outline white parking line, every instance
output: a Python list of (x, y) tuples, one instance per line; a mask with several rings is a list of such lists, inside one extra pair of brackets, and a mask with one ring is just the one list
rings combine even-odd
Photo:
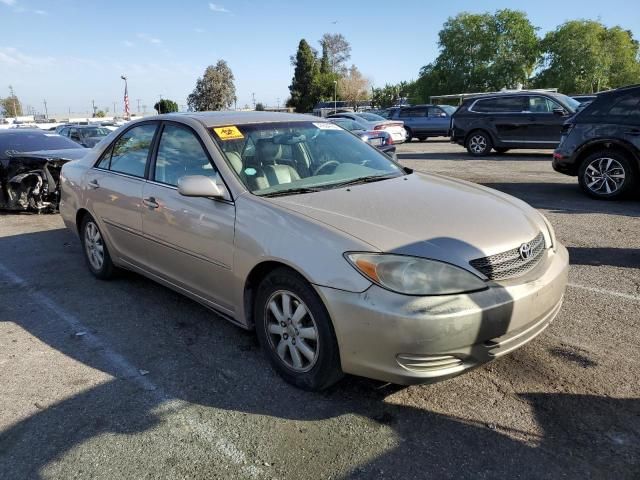
[(569, 287), (581, 289), (597, 293), (608, 295), (615, 296), (631, 300), (640, 302), (640, 295), (636, 295), (620, 292), (608, 290), (596, 287), (591, 287), (583, 285), (578, 284), (568, 283)]
[[(56, 302), (46, 295), (28, 284), (24, 279), (0, 263), (0, 279), (4, 279), (21, 290), (21, 294), (30, 296), (33, 302), (38, 304), (48, 310), (56, 316), (75, 332), (82, 332), (81, 338), (96, 355), (101, 355), (107, 364), (109, 364), (117, 376), (133, 382), (148, 392), (159, 405), (164, 404), (161, 410), (168, 410), (176, 413), (191, 405), (187, 402), (177, 399), (167, 394), (147, 376), (141, 374), (142, 370), (137, 368), (118, 353), (110, 348), (98, 337), (91, 333), (87, 327), (74, 315), (61, 308)], [(238, 465), (245, 476), (252, 478), (263, 476), (263, 470), (255, 465), (250, 465), (246, 454), (229, 440), (217, 434), (213, 429), (207, 428), (187, 415), (183, 415), (184, 419), (195, 433), (206, 441), (228, 460)]]

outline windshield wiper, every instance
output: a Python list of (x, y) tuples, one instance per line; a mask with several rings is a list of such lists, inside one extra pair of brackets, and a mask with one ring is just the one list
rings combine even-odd
[(263, 197), (273, 197), (290, 195), (299, 194), (312, 193), (321, 191), (322, 189), (317, 188), (305, 187), (299, 187), (301, 188), (296, 188), (271, 192), (259, 195)]
[(374, 175), (366, 176), (357, 178), (350, 180), (330, 185), (330, 188), (339, 188), (347, 186), (360, 184), (365, 183), (369, 183), (383, 180), (391, 178), (395, 178), (401, 176), (396, 173), (390, 173), (392, 174)]

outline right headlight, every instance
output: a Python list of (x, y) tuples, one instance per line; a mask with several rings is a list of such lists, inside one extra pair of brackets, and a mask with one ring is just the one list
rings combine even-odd
[(549, 234), (551, 245), (548, 245), (547, 248), (552, 248), (555, 252), (556, 243), (555, 232), (551, 224), (545, 216), (541, 213), (540, 214), (541, 216), (546, 225)]
[(399, 293), (409, 295), (434, 295), (455, 294), (481, 290), (487, 287), (484, 281), (475, 275), (461, 268), (443, 262), (416, 257), (390, 254), (362, 253), (346, 253), (345, 257), (362, 275), (383, 288)]

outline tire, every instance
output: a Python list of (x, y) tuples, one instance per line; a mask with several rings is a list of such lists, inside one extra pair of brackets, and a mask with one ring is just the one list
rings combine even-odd
[(495, 152), (498, 154), (503, 154), (509, 151), (509, 148), (495, 147), (494, 148)]
[(492, 147), (492, 142), (490, 136), (486, 132), (477, 130), (470, 133), (466, 140), (465, 145), (469, 154), (477, 157), (489, 155), (491, 151)]
[(103, 236), (95, 220), (88, 214), (83, 217), (81, 224), (80, 234), (85, 260), (90, 271), (94, 276), (102, 280), (112, 279), (115, 273), (115, 269)]
[(406, 133), (407, 134), (405, 142), (410, 143), (412, 140), (413, 136), (413, 132), (409, 128), (405, 127)]
[[(330, 317), (320, 298), (308, 282), (292, 270), (283, 267), (270, 272), (259, 285), (254, 306), (254, 318), (258, 339), (265, 354), (273, 367), (284, 380), (293, 385), (304, 390), (315, 391), (323, 390), (338, 381), (343, 375), (340, 364), (339, 349)], [(303, 315), (296, 319), (299, 313)]]
[(423, 142), (428, 138), (425, 136), (419, 136), (417, 137), (419, 141), (419, 142)]
[(619, 199), (632, 192), (638, 182), (638, 172), (630, 157), (617, 150), (603, 149), (593, 153), (584, 159), (579, 168), (578, 177), (580, 186), (585, 193), (593, 198), (606, 200)]

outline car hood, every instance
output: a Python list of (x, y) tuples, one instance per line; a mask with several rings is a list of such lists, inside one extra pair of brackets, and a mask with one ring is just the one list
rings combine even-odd
[(468, 268), (470, 260), (510, 250), (532, 239), (542, 231), (549, 242), (548, 232), (542, 216), (534, 209), (518, 199), (494, 190), (470, 183), (439, 176), (414, 173), (402, 177), (314, 193), (271, 198), (274, 203), (354, 236), (379, 251), (437, 259)]

